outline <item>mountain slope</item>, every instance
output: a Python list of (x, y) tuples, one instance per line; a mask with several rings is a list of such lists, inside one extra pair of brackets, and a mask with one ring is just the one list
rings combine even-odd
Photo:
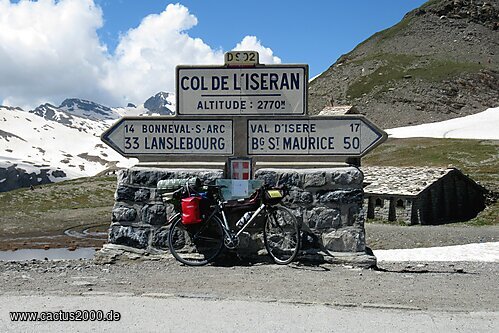
[(473, 114), (499, 105), (499, 0), (488, 1), (454, 0), (433, 0), (406, 15), (401, 22), (390, 28), (375, 34), (347, 54), (339, 58), (337, 62), (310, 83), (309, 94), (309, 112), (316, 115), (325, 105), (338, 104), (355, 104), (360, 112), (383, 128), (397, 127), (438, 121)]
[(100, 134), (109, 127), (110, 123), (72, 116), (49, 105), (44, 105), (29, 113), (19, 109), (0, 107), (0, 192), (26, 186), (43, 184), (68, 179), (91, 176), (118, 164), (125, 166), (133, 164), (133, 160), (127, 160), (102, 143), (100, 139)]
[(137, 159), (128, 159), (121, 156), (108, 146), (101, 142), (100, 135), (118, 119), (123, 116), (171, 115), (175, 113), (175, 97), (172, 93), (160, 92), (150, 98), (142, 105), (136, 106), (132, 105), (122, 108), (112, 108), (87, 100), (72, 98), (64, 100), (59, 107), (47, 103), (43, 104), (28, 112), (18, 107), (12, 107), (0, 106), (0, 192), (33, 185), (37, 185), (81, 177), (93, 176), (109, 168), (117, 167), (128, 167), (136, 163)]

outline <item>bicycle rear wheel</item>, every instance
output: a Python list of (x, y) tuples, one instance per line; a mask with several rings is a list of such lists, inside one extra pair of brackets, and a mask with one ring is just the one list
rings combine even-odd
[(205, 265), (215, 259), (221, 251), (223, 247), (224, 233), (220, 219), (216, 216), (211, 217), (210, 219), (197, 224), (187, 225), (182, 224), (181, 217), (177, 216), (172, 222), (169, 233), (168, 242), (169, 249), (171, 253), (177, 260), (186, 265), (193, 266), (200, 266)]
[(293, 261), (298, 253), (300, 244), (300, 237), (299, 226), (296, 217), (287, 209), (281, 206), (274, 206), (268, 208), (264, 231), (264, 243), (269, 254), (277, 264), (288, 264)]

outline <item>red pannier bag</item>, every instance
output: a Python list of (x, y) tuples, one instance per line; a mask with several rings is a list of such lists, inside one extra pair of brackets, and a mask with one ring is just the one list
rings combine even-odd
[(181, 199), (182, 213), (182, 224), (196, 224), (202, 222), (200, 207), (200, 203), (202, 199), (199, 197), (189, 197)]

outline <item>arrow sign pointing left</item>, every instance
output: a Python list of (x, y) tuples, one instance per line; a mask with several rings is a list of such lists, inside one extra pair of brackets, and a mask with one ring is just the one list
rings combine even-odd
[(138, 157), (152, 155), (210, 155), (229, 156), (233, 154), (233, 131), (232, 120), (223, 120), (171, 119), (148, 117), (124, 117), (102, 134), (101, 139), (124, 157)]

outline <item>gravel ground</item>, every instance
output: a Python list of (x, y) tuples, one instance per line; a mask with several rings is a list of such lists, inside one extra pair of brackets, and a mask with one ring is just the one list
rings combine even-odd
[(433, 310), (472, 311), (496, 311), (498, 303), (497, 279), (499, 271), (499, 265), (486, 263), (385, 263), (377, 270), (364, 270), (351, 267), (325, 264), (312, 266), (294, 264), (287, 266), (280, 266), (264, 262), (249, 265), (191, 267), (182, 266), (171, 257), (155, 261), (136, 261), (102, 265), (97, 265), (87, 260), (48, 262), (42, 261), (23, 263), (0, 263), (1, 294), (6, 296), (19, 295), (92, 295), (125, 293), (131, 295), (166, 294), (179, 297), (213, 299), (257, 300), (267, 302), (284, 301), (301, 303), (324, 304), (342, 307), (352, 307), (381, 304), (391, 308)]

